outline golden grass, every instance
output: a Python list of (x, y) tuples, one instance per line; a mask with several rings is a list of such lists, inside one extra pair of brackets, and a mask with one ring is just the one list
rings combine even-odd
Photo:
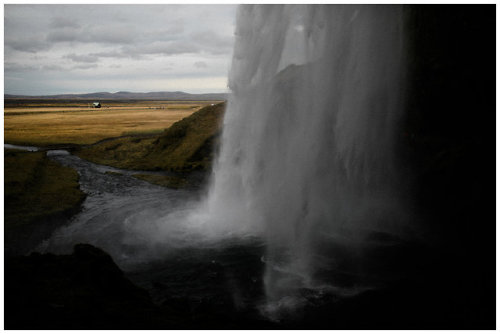
[(186, 117), (203, 107), (213, 102), (207, 101), (202, 102), (150, 101), (141, 101), (139, 102), (115, 102), (108, 104), (103, 104), (103, 108), (97, 109), (85, 108), (85, 104), (77, 103), (66, 106), (62, 105), (43, 106), (35, 105), (9, 108), (5, 108), (4, 115), (4, 132), (5, 142), (16, 144), (28, 144), (40, 146), (58, 144), (90, 144), (108, 138), (131, 134), (151, 134), (158, 133), (167, 128), (177, 121)]

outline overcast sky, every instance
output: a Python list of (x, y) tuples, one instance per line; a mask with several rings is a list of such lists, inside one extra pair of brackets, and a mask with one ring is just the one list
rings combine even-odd
[(4, 5), (4, 88), (6, 94), (43, 95), (65, 93), (77, 93), (129, 91), (136, 92), (165, 91), (184, 91), (192, 93), (227, 92), (227, 76), (232, 56), (236, 5)]

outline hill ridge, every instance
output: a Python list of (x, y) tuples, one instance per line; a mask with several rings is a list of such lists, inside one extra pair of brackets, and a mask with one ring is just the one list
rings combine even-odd
[(160, 99), (165, 100), (227, 100), (228, 94), (226, 93), (204, 93), (196, 94), (179, 91), (171, 92), (167, 91), (147, 92), (135, 92), (119, 91), (114, 93), (106, 92), (100, 92), (76, 94), (36, 95), (24, 95), (4, 94), (4, 99), (67, 99), (84, 100), (107, 99), (114, 100), (112, 99), (122, 100), (124, 99), (139, 100)]

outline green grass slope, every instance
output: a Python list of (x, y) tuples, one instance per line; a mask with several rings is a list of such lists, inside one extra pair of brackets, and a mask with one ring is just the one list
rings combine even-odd
[(4, 220), (5, 244), (6, 252), (24, 251), (52, 231), (52, 227), (56, 225), (79, 210), (80, 205), (86, 196), (79, 188), (79, 175), (74, 169), (62, 166), (46, 157), (45, 152), (26, 152), (14, 150), (5, 150), (4, 157), (4, 166), (5, 178), (4, 182), (5, 198), (5, 213)]
[(202, 109), (188, 117), (181, 120), (175, 123), (162, 134), (158, 139), (153, 142), (153, 148), (144, 158), (152, 164), (159, 163), (160, 168), (166, 170), (182, 171), (196, 169), (206, 169), (210, 167), (213, 156), (213, 149), (219, 136), (225, 104), (212, 105)]

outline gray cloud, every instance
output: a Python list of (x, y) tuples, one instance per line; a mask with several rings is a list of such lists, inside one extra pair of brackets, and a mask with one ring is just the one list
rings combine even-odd
[(46, 50), (50, 49), (50, 45), (43, 40), (39, 38), (35, 37), (28, 37), (14, 38), (6, 37), (4, 43), (6, 47), (9, 47), (14, 50), (19, 51), (31, 53), (35, 53), (38, 51)]
[(158, 54), (169, 55), (190, 53), (199, 52), (201, 47), (188, 41), (180, 42), (182, 41), (170, 41), (168, 42), (153, 42), (149, 44), (142, 45), (126, 46), (122, 48), (122, 53), (131, 55), (132, 54), (141, 54), (145, 55)]
[(50, 28), (61, 29), (76, 28), (74, 29), (80, 28), (80, 25), (73, 19), (66, 17), (53, 17), (49, 25)]
[(194, 63), (194, 66), (197, 68), (207, 68), (208, 66), (206, 62), (202, 61), (198, 61)]
[(93, 63), (97, 62), (99, 58), (93, 55), (84, 55), (86, 54), (81, 55), (73, 53), (72, 54), (68, 54), (62, 57), (68, 59), (69, 59), (75, 62), (89, 63)]
[(152, 30), (151, 33), (152, 35), (157, 36), (157, 40), (171, 40), (177, 38), (174, 36), (178, 36), (183, 34), (185, 30), (184, 25), (184, 23), (180, 21), (177, 21), (177, 24), (171, 26), (166, 28), (162, 28), (157, 30)]
[(116, 44), (128, 44), (133, 43), (134, 39), (133, 33), (130, 32), (130, 28), (116, 27), (86, 27), (86, 28), (77, 30), (73, 29), (61, 29), (50, 31), (47, 35), (46, 40), (49, 42), (68, 42), (91, 43)]
[(129, 44), (134, 42), (135, 35), (134, 28), (130, 26), (111, 26), (102, 25), (98, 26), (94, 26), (87, 30), (83, 32), (81, 41), (88, 42), (102, 43), (113, 44)]
[(80, 36), (80, 35), (77, 31), (71, 30), (56, 30), (48, 33), (46, 40), (48, 42), (69, 42), (78, 41)]
[(202, 32), (193, 33), (191, 36), (192, 40), (196, 41), (203, 45), (213, 45), (217, 47), (224, 48), (228, 48), (232, 47), (233, 43), (233, 36), (224, 36), (219, 34), (211, 30), (201, 31)]
[(4, 65), (4, 70), (7, 72), (17, 72), (34, 71), (38, 70), (38, 67), (37, 66), (21, 64), (12, 62), (5, 62)]
[[(130, 90), (129, 84), (135, 87), (148, 87), (152, 90), (161, 90), (181, 83), (192, 91), (213, 90), (214, 84), (205, 78), (216, 78), (219, 91), (226, 91), (225, 80), (232, 53), (235, 9), (232, 5), (29, 5), (5, 4), (4, 9), (4, 31), (5, 93), (27, 87), (32, 91), (40, 90), (40, 94), (49, 87), (53, 90), (60, 87), (66, 91), (74, 89), (80, 92), (109, 89)], [(95, 73), (86, 70), (100, 68)]]
[(110, 51), (93, 53), (89, 54), (89, 55), (101, 58), (101, 57), (106, 58), (121, 58), (130, 57), (124, 53), (120, 51), (114, 50), (115, 51)]
[(61, 66), (57, 65), (43, 65), (42, 68), (42, 70), (51, 71), (61, 71), (65, 69)]
[(84, 70), (97, 68), (99, 66), (96, 64), (81, 64), (83, 65), (78, 65), (71, 68), (76, 69), (80, 69)]

